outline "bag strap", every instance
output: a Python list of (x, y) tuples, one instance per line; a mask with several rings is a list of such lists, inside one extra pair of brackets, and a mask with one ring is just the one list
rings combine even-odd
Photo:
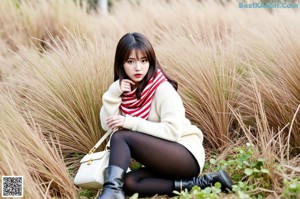
[(89, 154), (91, 154), (95, 152), (96, 150), (103, 142), (108, 136), (114, 132), (115, 131), (110, 130), (108, 131), (107, 131), (95, 145), (89, 152)]

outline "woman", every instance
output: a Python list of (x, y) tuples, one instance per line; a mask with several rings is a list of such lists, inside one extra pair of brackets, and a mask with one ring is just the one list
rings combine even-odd
[[(157, 194), (163, 194), (172, 195), (173, 190), (191, 189), (195, 184), (203, 188), (212, 185), (216, 182), (221, 182), (223, 190), (231, 190), (232, 182), (224, 170), (198, 177), (203, 169), (205, 158), (205, 152), (202, 144), (203, 140), (203, 133), (185, 117), (185, 110), (181, 99), (177, 91), (177, 82), (169, 77), (158, 63), (152, 46), (146, 37), (139, 33), (128, 33), (121, 38), (116, 49), (114, 68), (114, 81), (107, 91), (103, 96), (103, 105), (100, 112), (101, 125), (104, 130), (118, 130), (111, 136), (110, 145), (110, 159), (109, 164), (104, 173), (104, 189), (97, 199), (124, 199), (126, 195), (137, 193), (141, 196), (149, 196)], [(141, 163), (143, 167), (139, 169), (126, 173), (131, 157)]]

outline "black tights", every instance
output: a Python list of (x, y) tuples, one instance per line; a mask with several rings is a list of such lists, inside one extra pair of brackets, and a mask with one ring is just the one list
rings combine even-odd
[(145, 166), (139, 169), (130, 172), (125, 175), (123, 188), (127, 196), (135, 193), (139, 193), (139, 196), (151, 196), (156, 194), (165, 195), (172, 195), (172, 191), (174, 190), (174, 180), (190, 178), (198, 175), (200, 170), (198, 163), (192, 154), (182, 145), (178, 143), (169, 141), (142, 133), (126, 130), (122, 130), (114, 133), (111, 138), (110, 145), (110, 151), (111, 149), (109, 165), (119, 166), (126, 171), (130, 163), (130, 159), (131, 157)]

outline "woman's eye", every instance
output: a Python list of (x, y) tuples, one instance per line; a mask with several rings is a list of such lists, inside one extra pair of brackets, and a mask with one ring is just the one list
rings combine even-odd
[(128, 60), (127, 62), (128, 64), (132, 64), (134, 62), (132, 60)]
[(142, 63), (146, 63), (147, 62), (146, 58), (145, 60), (142, 60)]

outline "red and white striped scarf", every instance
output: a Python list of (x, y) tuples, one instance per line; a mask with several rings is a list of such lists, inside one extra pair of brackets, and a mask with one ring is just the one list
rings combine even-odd
[(120, 108), (124, 115), (128, 114), (135, 117), (139, 117), (144, 119), (148, 119), (148, 118), (150, 111), (151, 104), (153, 97), (154, 94), (159, 85), (165, 81), (167, 81), (166, 77), (164, 76), (162, 72), (158, 69), (158, 70), (155, 76), (150, 79), (147, 85), (141, 94), (141, 98), (139, 99), (136, 98), (136, 89), (135, 89), (130, 92), (123, 93), (122, 97), (121, 95), (122, 100)]

